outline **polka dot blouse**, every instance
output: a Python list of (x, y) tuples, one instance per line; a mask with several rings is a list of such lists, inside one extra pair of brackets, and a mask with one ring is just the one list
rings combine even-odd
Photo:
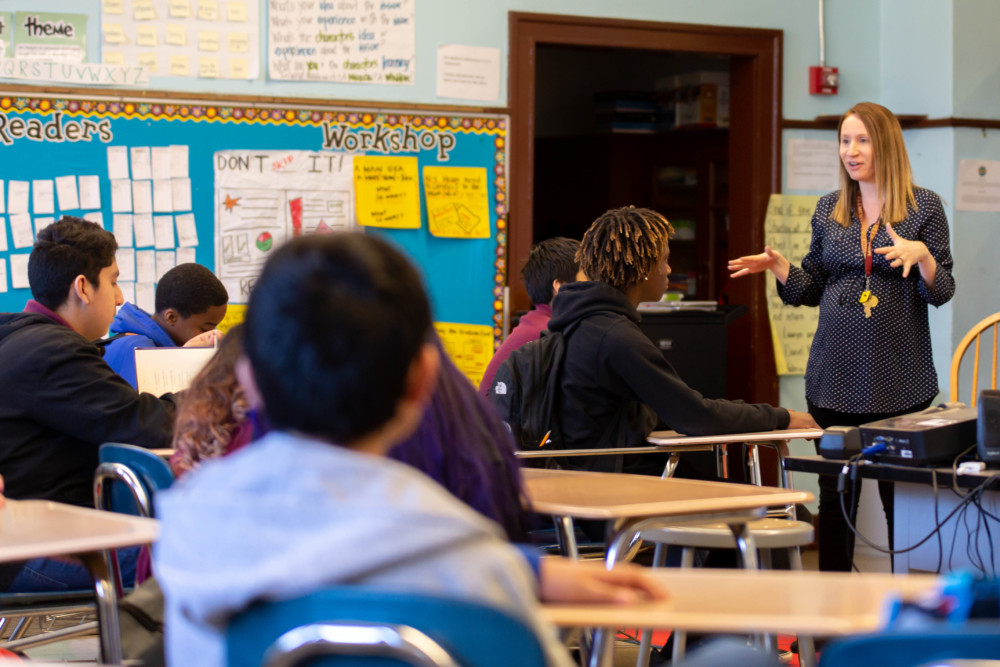
[[(941, 306), (952, 298), (955, 290), (947, 220), (939, 197), (928, 189), (914, 188), (917, 209), (892, 227), (901, 238), (923, 241), (937, 262), (935, 285), (930, 290), (920, 276), (919, 267), (912, 266), (907, 279), (902, 278), (902, 267), (893, 268), (883, 255), (874, 254), (869, 288), (878, 301), (867, 319), (859, 298), (865, 287), (864, 258), (861, 251), (860, 222), (853, 211), (850, 226), (845, 229), (831, 218), (839, 191), (820, 198), (812, 220), (811, 246), (800, 267), (792, 265), (785, 285), (778, 284), (778, 293), (787, 305), (820, 306), (818, 327), (810, 351), (805, 378), (807, 399), (816, 406), (847, 413), (900, 413), (934, 397), (939, 391), (932, 355), (927, 305)], [(883, 223), (874, 235), (873, 249), (893, 245)]]

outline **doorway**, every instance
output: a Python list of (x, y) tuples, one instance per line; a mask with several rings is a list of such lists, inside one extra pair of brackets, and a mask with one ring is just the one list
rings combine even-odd
[[(671, 243), (679, 262), (674, 287), (698, 298), (748, 305), (748, 314), (729, 325), (728, 356), (746, 363), (729, 364), (728, 383), (731, 394), (751, 401), (777, 403), (778, 390), (762, 275), (729, 282), (724, 262), (727, 257), (759, 252), (764, 247), (763, 224), (768, 196), (780, 188), (781, 31), (618, 20), (511, 12), (510, 17), (510, 204), (508, 274), (512, 311), (530, 307), (519, 273), (534, 241), (556, 235), (580, 237), (591, 221), (608, 207), (629, 204), (656, 208), (685, 229)], [(668, 91), (670, 81), (682, 72), (729, 73), (729, 128), (673, 129), (670, 118), (649, 120), (626, 110), (642, 103), (643, 93), (653, 97)], [(621, 81), (621, 86), (602, 83), (602, 79)]]

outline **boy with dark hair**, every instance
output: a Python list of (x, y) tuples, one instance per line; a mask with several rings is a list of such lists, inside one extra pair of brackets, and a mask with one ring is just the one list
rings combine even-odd
[[(6, 496), (16, 499), (44, 499), (93, 507), (92, 482), (97, 462), (97, 451), (101, 443), (115, 441), (155, 448), (169, 447), (174, 413), (173, 397), (137, 393), (108, 366), (94, 340), (105, 334), (122, 299), (115, 256), (117, 245), (113, 236), (95, 223), (76, 218), (65, 217), (40, 231), (28, 262), (29, 281), (34, 299), (28, 301), (23, 313), (0, 313), (0, 426), (0, 472), (5, 480)], [(39, 559), (18, 570), (0, 572), (0, 590), (48, 590), (89, 585), (89, 578), (82, 566)], [(123, 574), (130, 564), (123, 561)]]
[(541, 242), (533, 248), (522, 271), (526, 289), (533, 304), (533, 309), (521, 317), (517, 327), (512, 330), (490, 361), (479, 386), (479, 393), (487, 396), (498, 368), (513, 352), (528, 342), (538, 339), (547, 327), (551, 314), (551, 303), (562, 285), (575, 282), (578, 270), (576, 255), (580, 245), (579, 241), (563, 237), (556, 237)]
[(157, 509), (163, 526), (155, 554), (157, 576), (165, 592), (168, 664), (225, 665), (223, 632), (228, 618), (259, 598), (294, 597), (328, 585), (361, 585), (474, 599), (521, 617), (537, 630), (553, 665), (570, 665), (568, 656), (538, 616), (531, 571), (517, 551), (505, 542), (501, 530), (414, 468), (385, 458), (387, 451), (414, 431), (433, 392), (440, 364), (438, 349), (431, 341), (431, 312), (417, 272), (398, 251), (377, 237), (346, 233), (295, 238), (270, 257), (251, 295), (244, 330), (245, 355), (236, 369), (253, 405), (264, 409), (274, 431), (230, 456), (205, 463), (182, 483), (159, 495)]
[(155, 313), (151, 315), (133, 304), (125, 303), (119, 310), (111, 326), (111, 341), (105, 345), (105, 359), (110, 367), (136, 388), (135, 349), (141, 347), (201, 347), (214, 345), (217, 327), (227, 313), (228, 293), (221, 281), (207, 267), (194, 263), (181, 264), (166, 272), (157, 284), (155, 302)]

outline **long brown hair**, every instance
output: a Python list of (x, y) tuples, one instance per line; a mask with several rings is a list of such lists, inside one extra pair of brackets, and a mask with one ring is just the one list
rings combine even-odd
[[(881, 200), (881, 219), (891, 224), (899, 222), (906, 218), (909, 208), (916, 209), (912, 171), (900, 125), (895, 115), (885, 107), (871, 102), (861, 102), (849, 109), (841, 118), (838, 125), (838, 145), (843, 124), (849, 116), (856, 116), (864, 125), (872, 145), (876, 187)], [(831, 217), (844, 228), (850, 226), (852, 209), (855, 204), (860, 188), (858, 182), (851, 179), (842, 161), (840, 161), (840, 196)]]
[(196, 467), (202, 460), (220, 457), (224, 454), (235, 432), (247, 416), (248, 406), (246, 397), (236, 378), (234, 370), (242, 348), (242, 324), (231, 328), (220, 344), (219, 349), (194, 379), (183, 395), (176, 416), (173, 446), (176, 452), (170, 463), (176, 475)]

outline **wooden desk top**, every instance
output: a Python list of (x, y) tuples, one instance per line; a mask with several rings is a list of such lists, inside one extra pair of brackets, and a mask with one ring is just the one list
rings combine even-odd
[(687, 445), (726, 444), (750, 442), (760, 442), (795, 439), (812, 439), (821, 437), (823, 433), (822, 429), (780, 429), (772, 431), (723, 435), (701, 436), (688, 436), (679, 434), (674, 431), (653, 431), (647, 439), (651, 444), (660, 445)]
[(101, 511), (41, 500), (16, 501), (8, 499), (0, 514), (0, 562), (16, 561), (39, 557), (78, 554), (155, 542), (159, 527), (155, 520)]
[(531, 509), (539, 513), (588, 519), (607, 519), (670, 516), (755, 509), (769, 506), (810, 502), (814, 496), (809, 492), (751, 485), (680, 479), (662, 479), (652, 476), (524, 468), (522, 472)]
[(911, 600), (922, 592), (934, 590), (940, 580), (934, 575), (895, 576), (884, 574), (863, 574), (787, 571), (752, 571), (711, 569), (679, 570), (674, 567), (650, 572), (663, 581), (671, 593), (671, 598), (663, 602), (624, 606), (602, 605), (544, 605), (543, 614), (550, 621), (562, 627), (644, 627), (739, 633), (756, 632), (783, 632), (813, 636), (833, 636), (877, 630), (882, 624), (886, 600), (895, 593)]

